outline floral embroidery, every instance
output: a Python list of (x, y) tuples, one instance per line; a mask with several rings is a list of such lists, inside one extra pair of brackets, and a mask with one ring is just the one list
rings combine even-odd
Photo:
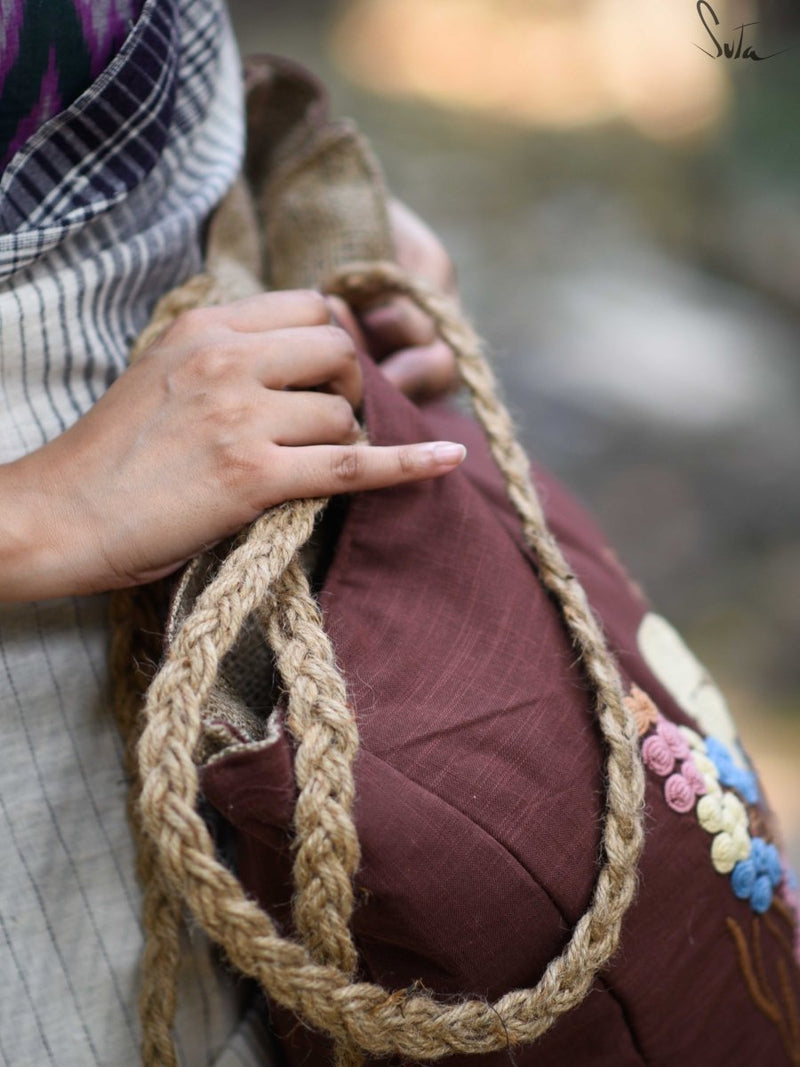
[(646, 767), (664, 781), (663, 792), (668, 808), (680, 814), (695, 812), (699, 825), (711, 836), (710, 860), (717, 873), (729, 876), (732, 890), (737, 898), (747, 901), (755, 914), (764, 914), (770, 907), (779, 886), (786, 893), (786, 877), (777, 848), (757, 833), (757, 821), (752, 832), (748, 806), (758, 804), (761, 796), (756, 777), (749, 765), (742, 767), (727, 745), (715, 737), (703, 737), (693, 729), (676, 725), (663, 717), (649, 696), (634, 685), (626, 701), (635, 718), (641, 739), (641, 756)]
[(639, 736), (646, 734), (650, 727), (657, 723), (659, 716), (656, 706), (646, 693), (634, 685), (626, 700), (626, 704), (633, 715), (637, 728)]
[[(669, 751), (669, 761), (665, 758), (648, 760), (644, 750), (651, 738), (647, 738), (643, 746), (644, 763), (664, 778), (668, 775), (664, 790), (665, 799), (669, 807), (680, 813), (687, 813), (694, 807), (696, 798), (706, 793), (705, 782), (687, 748), (685, 757), (677, 757), (673, 749)], [(661, 758), (667, 749), (666, 743), (660, 738), (654, 738), (658, 742), (651, 753)], [(677, 758), (683, 759), (680, 768), (674, 773), (670, 773), (675, 765)], [(671, 725), (662, 720), (658, 726)]]
[(646, 766), (662, 777), (670, 773), (675, 765), (675, 756), (663, 740), (656, 735), (651, 735), (644, 742), (642, 746), (642, 757)]
[(704, 666), (699, 662), (678, 633), (663, 617), (648, 612), (641, 621), (637, 633), (637, 646), (647, 666), (680, 707), (693, 718), (704, 735), (720, 739), (732, 753), (736, 765), (745, 766), (746, 760), (739, 744), (736, 728), (724, 697)]
[(708, 736), (705, 741), (706, 752), (717, 768), (719, 779), (722, 784), (735, 789), (742, 795), (749, 804), (756, 804), (760, 802), (761, 798), (756, 777), (750, 768), (738, 766), (727, 746), (716, 738)]
[(701, 771), (698, 767), (693, 756), (690, 756), (684, 762), (682, 768), (682, 776), (686, 778), (693, 789), (695, 795), (699, 796), (704, 794), (709, 791), (704, 777)]
[[(777, 1027), (791, 1063), (800, 1067), (800, 1006), (787, 976), (793, 955), (800, 964), (800, 914), (796, 880), (771, 841), (770, 821), (756, 776), (741, 745), (725, 699), (710, 676), (667, 621), (649, 613), (641, 621), (637, 635), (638, 648), (649, 669), (684, 712), (694, 720), (697, 730), (667, 722), (648, 695), (634, 686), (625, 703), (636, 722), (644, 765), (664, 782), (664, 798), (671, 810), (685, 816), (693, 811), (701, 828), (711, 836), (710, 857), (714, 870), (728, 879), (733, 895), (748, 904), (752, 913), (750, 933), (732, 917), (725, 918), (745, 984), (756, 1007)], [(778, 947), (777, 973), (768, 978), (765, 966), (764, 939), (769, 936)]]
[(749, 834), (749, 820), (745, 807), (734, 793), (721, 792), (700, 798), (697, 808), (697, 815), (700, 825), (708, 832), (714, 835), (711, 848), (712, 863), (718, 872), (724, 874), (730, 873), (738, 861), (748, 859), (751, 849), (751, 840)]
[(671, 809), (681, 813), (688, 813), (694, 806), (697, 793), (695, 784), (685, 773), (686, 769), (684, 765), (680, 773), (673, 774), (667, 779), (664, 790), (666, 802)]
[(736, 863), (731, 876), (731, 885), (736, 896), (740, 899), (749, 901), (752, 908), (757, 914), (764, 914), (772, 904), (773, 890), (778, 887), (784, 876), (780, 856), (776, 847), (762, 838), (753, 837), (749, 857)]

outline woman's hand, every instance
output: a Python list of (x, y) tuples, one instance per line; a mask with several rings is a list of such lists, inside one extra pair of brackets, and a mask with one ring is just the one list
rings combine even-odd
[[(432, 320), (406, 297), (395, 297), (359, 316), (366, 348), (380, 364), (381, 370), (401, 391), (418, 401), (436, 398), (452, 390), (459, 382), (454, 354), (448, 345), (438, 337)], [(413, 275), (421, 277), (442, 293), (457, 301), (457, 288), (453, 264), (441, 241), (422, 219), (400, 201), (392, 199), (388, 205), (397, 262)], [(337, 305), (337, 316), (350, 329), (345, 312)]]
[(220, 308), (196, 310), (182, 315), (73, 427), (39, 450), (0, 469), (0, 499), (3, 505), (1, 600), (30, 600), (135, 585), (167, 574), (200, 550), (241, 528), (270, 506), (286, 500), (376, 488), (440, 475), (455, 468), (464, 456), (464, 447), (443, 442), (385, 448), (353, 444), (360, 432), (353, 413), (361, 401), (361, 376), (351, 335), (330, 322), (329, 304), (319, 293), (304, 290), (263, 294)]

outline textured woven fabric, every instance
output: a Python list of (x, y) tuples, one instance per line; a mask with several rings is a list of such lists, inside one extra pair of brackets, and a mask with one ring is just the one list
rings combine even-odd
[[(441, 405), (420, 412), (365, 359), (365, 415), (372, 442), (381, 446), (428, 439), (463, 440), (469, 451), (463, 467), (442, 479), (360, 494), (352, 499), (319, 599), (359, 727), (361, 745), (355, 766), (355, 819), (362, 850), (352, 925), (364, 979), (405, 991), (416, 982), (449, 998), (473, 994), (491, 998), (536, 984), (587, 908), (596, 880), (604, 795), (602, 740), (591, 710), (588, 686), (554, 603), (540, 584), (499, 475), (476, 425)], [(584, 1000), (536, 1043), (513, 1050), (443, 1060), (453, 1067), (673, 1067), (677, 1064), (797, 1064), (800, 1053), (800, 969), (794, 956), (790, 878), (773, 843), (776, 832), (721, 695), (672, 628), (648, 608), (587, 516), (553, 478), (538, 468), (534, 472), (551, 529), (599, 615), (634, 705), (647, 773), (646, 843), (639, 872), (639, 895), (624, 919), (620, 949)], [(207, 764), (201, 776), (205, 795), (236, 826), (239, 870), (244, 884), (286, 927), (291, 925), (291, 829), (296, 798), (292, 745), (284, 732), (272, 745), (241, 746)], [(277, 1029), (292, 1067), (330, 1064), (330, 1046), (287, 1014), (278, 1013)], [(751, 864), (752, 885), (772, 875), (767, 897), (741, 892), (749, 872), (738, 864)], [(738, 775), (717, 756), (724, 749)]]
[(0, 0), (0, 170), (39, 126), (71, 104), (86, 90), (123, 43), (143, 5), (143, 0)]
[[(73, 423), (124, 369), (130, 341), (145, 326), (157, 297), (201, 268), (201, 236), (205, 221), (240, 169), (243, 135), (239, 63), (221, 0), (149, 0), (122, 48), (89, 89), (65, 111), (53, 117), (27, 141), (0, 178), (0, 461), (6, 462), (32, 451)], [(138, 1060), (136, 987), (141, 940), (133, 851), (125, 816), (126, 791), (119, 741), (106, 704), (107, 599), (101, 596), (0, 607), (0, 701), (4, 758), (0, 785), (0, 1062), (18, 1067), (31, 1064), (65, 1067), (132, 1067)], [(188, 1067), (269, 1064), (262, 1024), (243, 1016), (242, 997), (216, 963), (205, 942), (194, 935), (186, 959), (177, 1036), (182, 1063)]]

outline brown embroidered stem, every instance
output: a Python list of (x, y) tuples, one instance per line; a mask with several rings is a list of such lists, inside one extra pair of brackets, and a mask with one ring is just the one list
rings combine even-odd
[(792, 1065), (800, 1064), (800, 1026), (798, 1022), (798, 1015), (795, 995), (791, 985), (786, 964), (780, 958), (777, 963), (780, 985), (787, 1011), (788, 1027), (788, 1041), (784, 1043)]
[(733, 938), (737, 956), (742, 974), (752, 998), (757, 1006), (773, 1023), (780, 1026), (782, 1019), (779, 1009), (769, 996), (768, 992), (763, 992), (760, 987), (753, 968), (750, 952), (745, 935), (738, 923), (732, 917), (726, 917), (726, 924)]
[(773, 894), (771, 908), (778, 913), (783, 920), (788, 924), (790, 932), (793, 934), (795, 929), (796, 921), (795, 915), (793, 909), (783, 900), (777, 894)]
[(772, 1022), (777, 1026), (782, 1039), (786, 1045), (783, 1033), (784, 1020), (780, 1009), (769, 996), (769, 992), (764, 992), (759, 985), (753, 969), (753, 965), (746, 937), (736, 920), (729, 917), (724, 920), (733, 938), (741, 974), (756, 1007)]
[(753, 956), (757, 977), (765, 996), (768, 997), (769, 1001), (777, 1006), (777, 1001), (770, 986), (764, 969), (763, 954), (763, 948), (761, 938), (761, 929), (758, 917), (754, 916), (752, 920), (753, 950)]
[[(753, 920), (753, 951), (752, 956), (745, 936), (739, 924), (730, 917), (725, 920), (733, 939), (740, 968), (749, 992), (756, 1006), (775, 1024), (790, 1063), (794, 1065), (800, 1064), (800, 1026), (798, 1022), (797, 1002), (786, 965), (782, 958), (777, 959), (778, 978), (786, 1014), (782, 1013), (778, 1000), (773, 996), (764, 971), (760, 917), (755, 916)], [(784, 935), (767, 914), (763, 921), (769, 931), (776, 935), (782, 947), (786, 947)], [(789, 945), (787, 959), (793, 961), (793, 946)]]
[[(790, 960), (794, 955), (794, 947), (793, 940), (774, 920), (768, 912), (764, 917), (764, 921), (768, 929), (785, 950)], [(773, 898), (772, 908), (775, 904), (775, 898)]]

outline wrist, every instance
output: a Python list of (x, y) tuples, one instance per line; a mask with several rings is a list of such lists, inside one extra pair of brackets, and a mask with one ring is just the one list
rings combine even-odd
[(63, 510), (59, 503), (60, 492), (39, 476), (30, 456), (0, 467), (0, 602), (19, 602), (58, 597), (78, 591), (77, 569), (74, 554), (69, 551), (70, 540)]

